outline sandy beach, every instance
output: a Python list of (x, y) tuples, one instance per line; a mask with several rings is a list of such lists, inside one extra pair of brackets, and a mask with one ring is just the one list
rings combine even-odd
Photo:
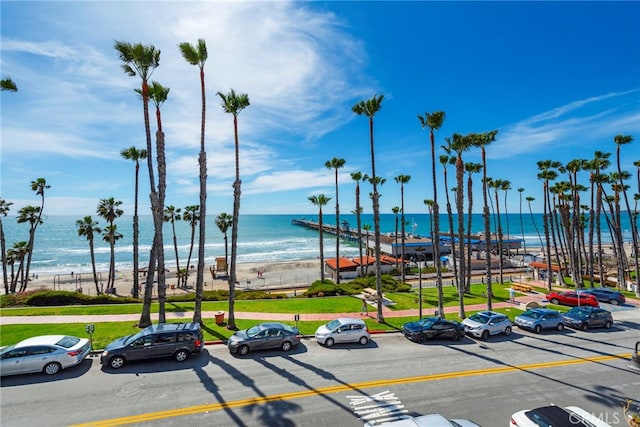
[[(237, 289), (258, 289), (291, 288), (305, 286), (320, 278), (320, 259), (274, 262), (239, 263), (236, 268), (237, 276)], [(59, 290), (74, 291), (81, 289), (84, 294), (95, 295), (96, 291), (92, 272), (71, 273), (54, 275), (38, 274), (33, 276), (29, 283), (28, 290), (43, 288)], [(196, 271), (194, 266), (190, 271), (186, 289), (178, 289), (175, 269), (169, 269), (166, 275), (167, 295), (185, 292), (191, 292), (196, 283)], [(116, 293), (121, 296), (130, 295), (133, 284), (133, 271), (117, 271), (115, 283)], [(223, 277), (214, 278), (211, 271), (215, 266), (205, 266), (204, 283), (204, 290), (228, 289), (227, 279)], [(108, 275), (107, 271), (98, 272), (99, 282), (106, 282)], [(145, 277), (141, 273), (139, 281), (140, 287), (144, 286)]]

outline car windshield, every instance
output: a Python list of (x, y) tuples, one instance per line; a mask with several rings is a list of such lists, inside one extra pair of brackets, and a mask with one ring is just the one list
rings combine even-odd
[(80, 338), (69, 336), (65, 336), (55, 344), (64, 348), (70, 348), (76, 345), (80, 340)]
[(430, 318), (422, 318), (418, 323), (423, 327), (429, 328), (433, 325), (434, 321), (434, 319)]
[(254, 326), (250, 328), (249, 328), (246, 333), (248, 337), (252, 338), (254, 337), (262, 331), (262, 327), (261, 329), (260, 326)]
[(579, 307), (574, 307), (568, 311), (567, 314), (583, 316), (590, 314), (590, 311)]
[(491, 319), (487, 316), (476, 313), (477, 314), (471, 315), (469, 319), (475, 321), (479, 323), (486, 324)]
[(539, 319), (541, 317), (541, 313), (534, 311), (525, 311), (523, 314), (523, 316), (528, 317), (535, 319)]
[(133, 342), (145, 334), (141, 330), (140, 332), (127, 336), (124, 340), (124, 344), (127, 345)]
[(337, 319), (330, 322), (326, 325), (327, 329), (333, 331), (339, 327), (340, 325), (341, 327), (341, 322)]

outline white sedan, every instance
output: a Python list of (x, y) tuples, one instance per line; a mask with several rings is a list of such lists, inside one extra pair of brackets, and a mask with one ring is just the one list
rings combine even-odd
[(523, 410), (512, 415), (509, 426), (512, 427), (528, 427), (551, 426), (591, 427), (611, 427), (609, 424), (594, 414), (575, 406), (563, 407), (551, 405), (550, 406), (540, 407), (535, 409)]

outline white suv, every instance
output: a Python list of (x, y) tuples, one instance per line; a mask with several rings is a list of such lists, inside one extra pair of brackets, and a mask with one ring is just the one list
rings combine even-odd
[(370, 335), (363, 320), (354, 318), (339, 318), (321, 326), (316, 330), (315, 337), (318, 343), (322, 344), (328, 347), (332, 346), (336, 343), (343, 343), (358, 342), (362, 345), (366, 345), (370, 339)]
[(482, 311), (474, 314), (462, 321), (466, 333), (472, 335), (477, 338), (486, 339), (491, 335), (503, 333), (506, 335), (510, 335), (512, 328), (512, 323), (506, 315), (490, 311)]

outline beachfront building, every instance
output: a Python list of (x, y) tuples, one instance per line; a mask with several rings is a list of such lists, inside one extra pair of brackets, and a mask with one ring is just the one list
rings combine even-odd
[[(339, 263), (335, 258), (325, 259), (325, 275), (336, 282), (338, 275), (343, 279), (353, 279), (360, 276), (375, 274), (375, 257), (368, 256), (364, 257), (361, 261), (358, 257), (351, 260), (340, 256)], [(382, 274), (389, 274), (395, 267), (396, 259), (388, 256), (381, 256), (381, 270)]]
[[(405, 236), (404, 249), (405, 260), (410, 261), (426, 261), (433, 260), (434, 248), (433, 240), (409, 234), (408, 236)], [(392, 233), (388, 233), (380, 236), (381, 248), (381, 253), (394, 258), (402, 258), (402, 240), (400, 236), (396, 236)], [(440, 252), (443, 257), (452, 251), (442, 240), (440, 243)], [(370, 254), (374, 249), (373, 244), (367, 248)]]

